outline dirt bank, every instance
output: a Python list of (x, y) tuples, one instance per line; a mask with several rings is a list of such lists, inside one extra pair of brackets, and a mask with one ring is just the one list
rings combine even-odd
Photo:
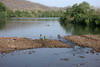
[(69, 48), (70, 46), (69, 45), (59, 41), (55, 40), (34, 40), (26, 38), (22, 38), (12, 37), (13, 38), (9, 37), (1, 37), (0, 40), (0, 52), (7, 52), (15, 50), (25, 49), (36, 48), (67, 48), (65, 47)]
[(65, 36), (64, 38), (68, 40), (70, 40), (80, 46), (93, 48), (94, 49), (99, 52), (100, 52), (100, 35), (83, 35), (81, 36)]

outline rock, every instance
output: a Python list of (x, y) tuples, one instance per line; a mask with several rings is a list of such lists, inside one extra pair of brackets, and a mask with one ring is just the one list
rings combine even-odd
[(59, 59), (65, 61), (69, 61), (69, 58), (62, 58), (64, 59)]
[(90, 52), (85, 52), (88, 53)]
[(83, 56), (78, 56), (81, 58), (86, 58)]
[(32, 54), (32, 52), (28, 52), (28, 54)]
[(98, 53), (95, 55), (100, 55)]
[(92, 53), (93, 55), (95, 52), (93, 49), (89, 51)]

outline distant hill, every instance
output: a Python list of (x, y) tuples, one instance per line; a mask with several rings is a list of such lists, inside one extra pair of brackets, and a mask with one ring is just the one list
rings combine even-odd
[(25, 0), (0, 0), (0, 2), (2, 2), (4, 4), (10, 9), (15, 11), (16, 10), (58, 10), (65, 9), (65, 8), (51, 7), (47, 6), (37, 3), (32, 2)]

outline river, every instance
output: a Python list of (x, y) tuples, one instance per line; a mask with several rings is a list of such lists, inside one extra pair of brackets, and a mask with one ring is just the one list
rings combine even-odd
[[(34, 49), (20, 50), (9, 53), (0, 53), (0, 67), (100, 67), (100, 53), (94, 53), (94, 54), (90, 52), (91, 48), (76, 48), (78, 49), (72, 48), (36, 48), (38, 49)], [(9, 20), (1, 20), (0, 23), (0, 37), (23, 37), (35, 39), (38, 39), (40, 35), (41, 34), (47, 38), (50, 39), (57, 39), (57, 35), (65, 36), (72, 35), (77, 35), (94, 34), (100, 34), (100, 28), (94, 27), (79, 26), (70, 24), (65, 25), (61, 25), (59, 21), (58, 22), (59, 18), (12, 18)]]
[(94, 27), (88, 27), (80, 26), (69, 24), (65, 25), (61, 25), (59, 21), (58, 22), (59, 18), (13, 18), (9, 20), (4, 20), (0, 21), (0, 37), (25, 37), (29, 38), (38, 39), (40, 34), (43, 34), (41, 35), (48, 37), (46, 38), (50, 38), (53, 37), (51, 38), (56, 39), (57, 37), (57, 35), (65, 36), (70, 35), (78, 35), (93, 34), (100, 34), (99, 28), (100, 30), (100, 28)]

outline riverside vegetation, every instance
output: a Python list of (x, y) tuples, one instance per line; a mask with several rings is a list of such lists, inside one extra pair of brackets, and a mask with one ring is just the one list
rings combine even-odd
[(0, 17), (5, 17), (6, 13), (6, 9), (5, 5), (0, 2)]
[(12, 11), (4, 5), (4, 4), (0, 2), (0, 18), (10, 17), (12, 13)]
[(74, 24), (78, 24), (91, 25), (100, 25), (100, 21), (99, 23), (100, 19), (100, 12), (98, 11), (100, 11), (98, 8), (97, 10), (92, 6), (91, 6), (86, 2), (81, 3), (78, 5), (79, 4), (75, 4), (71, 7), (67, 7), (66, 12), (64, 12), (66, 11), (62, 9), (56, 10), (12, 10), (5, 6), (6, 5), (0, 2), (0, 16), (3, 17), (5, 16), (10, 17), (34, 17), (32, 18), (37, 17), (61, 17), (60, 20), (62, 22), (65, 24), (68, 22), (70, 22)]
[(4, 4), (0, 2), (0, 17), (34, 17), (32, 18), (37, 17), (61, 17), (62, 16), (64, 11), (62, 10), (28, 10), (30, 11), (26, 10), (14, 10), (16, 11), (11, 10), (4, 5)]
[(65, 24), (66, 25), (68, 23), (76, 24), (89, 26), (93, 25), (91, 26), (100, 26), (100, 12), (98, 12), (98, 10), (92, 6), (90, 6), (90, 4), (86, 2), (85, 2), (78, 4), (74, 4), (72, 7), (68, 8), (62, 17), (60, 18), (61, 24)]

